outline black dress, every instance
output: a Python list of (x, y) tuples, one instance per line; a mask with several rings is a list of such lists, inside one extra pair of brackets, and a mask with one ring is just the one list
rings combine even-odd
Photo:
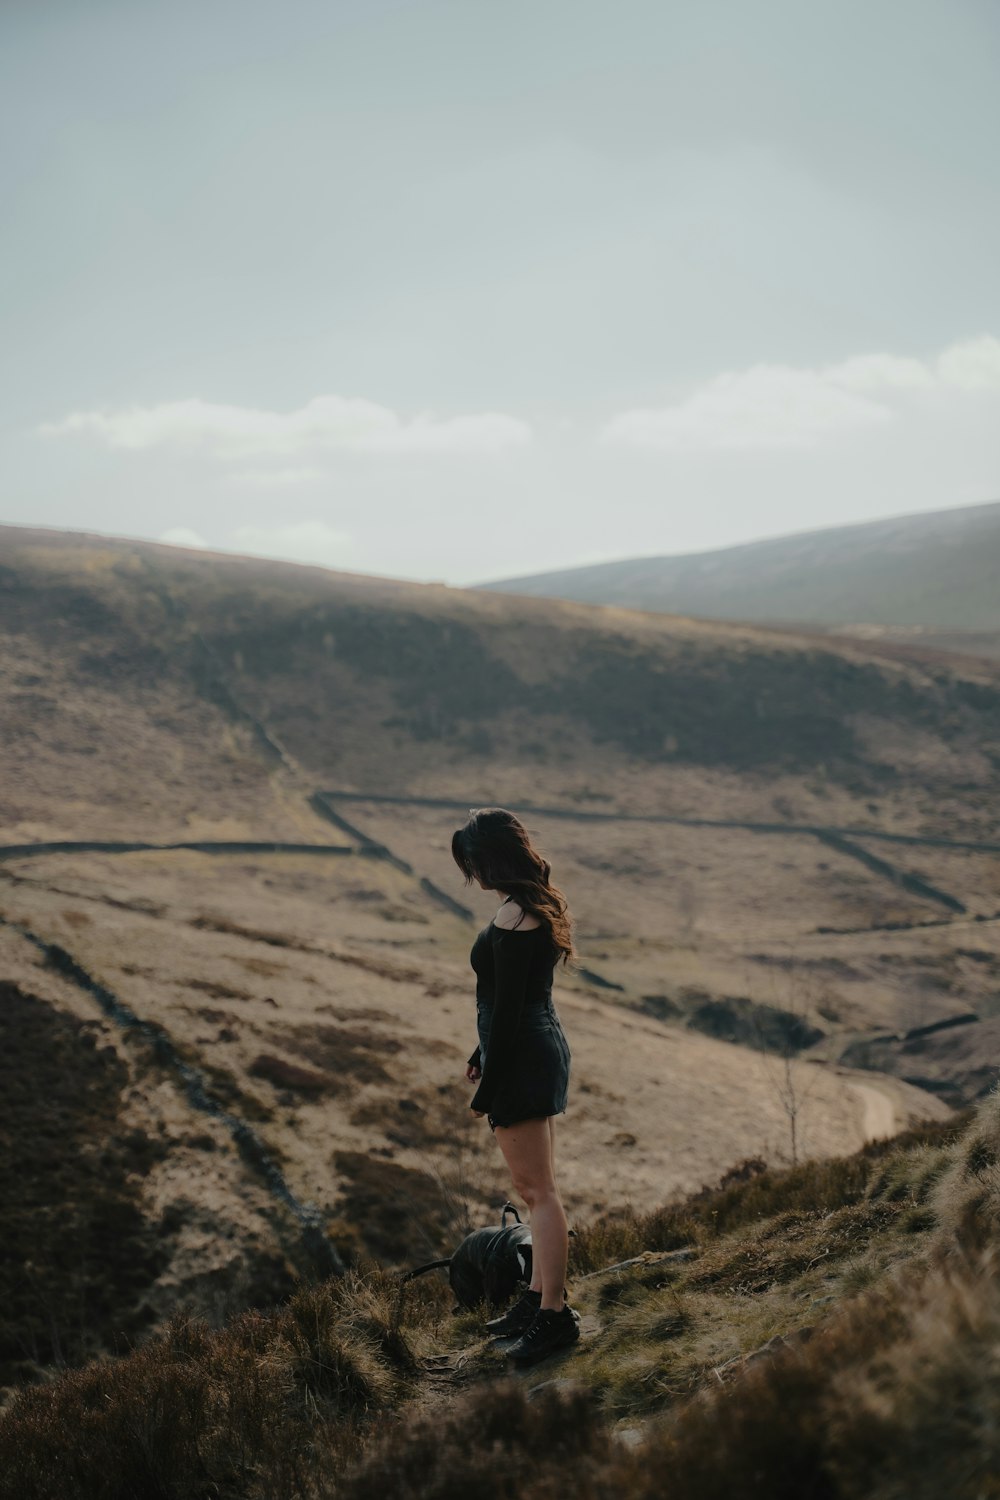
[(468, 1061), (482, 1067), (481, 1080), (469, 1107), (487, 1115), (491, 1129), (527, 1119), (549, 1116), (566, 1111), (571, 1060), (570, 1049), (552, 1000), (552, 980), (558, 953), (546, 923), (526, 930), (500, 928), (493, 921), (477, 935), (469, 959), (476, 974), (477, 1026), (480, 1044)]

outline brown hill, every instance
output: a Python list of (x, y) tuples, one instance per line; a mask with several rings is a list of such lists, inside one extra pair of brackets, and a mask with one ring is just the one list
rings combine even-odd
[[(0, 880), (0, 972), (30, 1013), (72, 1047), (84, 1022), (107, 1053), (103, 1114), (68, 1096), (87, 1173), (98, 1136), (116, 1164), (139, 1160), (121, 1209), (157, 1231), (144, 1279), (114, 1311), (114, 1327), (146, 1326), (180, 1304), (222, 1314), (266, 1296), (315, 1263), (320, 1243), (343, 1261), (367, 1250), (396, 1263), (445, 1248), (465, 1226), (492, 1216), (509, 1187), (494, 1142), (468, 1114), (462, 1067), (474, 1040), (469, 946), (496, 901), (462, 886), (447, 849), (470, 804), (503, 803), (520, 812), (548, 853), (578, 921), (579, 966), (557, 976), (556, 997), (575, 1056), (571, 1111), (558, 1125), (566, 1201), (573, 1216), (697, 1187), (752, 1150), (773, 1160), (834, 1154), (949, 1106), (906, 1080), (840, 1066), (847, 1045), (966, 1012), (996, 1014), (1000, 888), (993, 819), (1000, 765), (1000, 682), (993, 666), (904, 651), (897, 657), (783, 632), (411, 584), (105, 538), (6, 528), (0, 531), (4, 756)], [(91, 1348), (100, 1330), (76, 1329), (74, 1347)]]
[(183, 827), (254, 830), (259, 837), (287, 833), (290, 809), (280, 792), (282, 770), (296, 765), (314, 786), (453, 797), (465, 793), (523, 802), (607, 805), (622, 810), (860, 824), (883, 830), (974, 836), (991, 830), (1000, 766), (1000, 672), (990, 663), (958, 662), (910, 652), (888, 660), (859, 643), (833, 642), (783, 632), (401, 582), (114, 539), (0, 527), (0, 600), (7, 650), (4, 657), (5, 825), (12, 837), (173, 837)]
[(898, 639), (995, 657), (1000, 653), (1000, 501), (813, 530), (690, 554), (638, 557), (489, 582), (476, 587), (513, 594), (678, 613), (704, 618), (779, 623), (796, 628), (859, 629), (866, 637)]

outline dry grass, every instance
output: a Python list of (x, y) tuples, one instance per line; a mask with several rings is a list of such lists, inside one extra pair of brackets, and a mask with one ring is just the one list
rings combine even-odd
[(753, 1364), (739, 1380), (721, 1390), (701, 1392), (652, 1432), (640, 1455), (621, 1466), (618, 1492), (632, 1500), (649, 1500), (667, 1493), (675, 1500), (801, 1500), (804, 1496), (844, 1500), (980, 1500), (1000, 1493), (1000, 1444), (997, 1437), (997, 1343), (1000, 1291), (993, 1264), (969, 1264), (961, 1270), (928, 1272), (915, 1264), (847, 1305), (805, 1343), (782, 1348), (773, 1358)]
[(270, 1313), (246, 1312), (221, 1331), (178, 1317), (164, 1334), (124, 1358), (70, 1372), (53, 1385), (20, 1391), (0, 1425), (0, 1494), (7, 1500), (50, 1500), (54, 1496), (84, 1496), (98, 1500), (144, 1500), (148, 1497), (240, 1496), (250, 1500), (276, 1500), (317, 1493), (317, 1475), (357, 1452), (364, 1426), (400, 1401), (416, 1367), (401, 1320), (395, 1285), (375, 1267), (298, 1293), (285, 1306)]
[(941, 1250), (948, 1255), (951, 1246), (986, 1248), (994, 1243), (1000, 1221), (1000, 1086), (996, 1085), (977, 1107), (970, 1128), (955, 1140), (948, 1154), (947, 1166), (930, 1198), (930, 1206), (941, 1226)]
[[(685, 1225), (695, 1253), (689, 1258), (650, 1253), (637, 1264), (580, 1281), (581, 1307), (597, 1309), (604, 1327), (566, 1363), (514, 1381), (493, 1352), (473, 1350), (465, 1372), (472, 1389), (435, 1387), (422, 1362), (459, 1338), (476, 1338), (478, 1318), (450, 1319), (447, 1285), (427, 1277), (401, 1290), (394, 1275), (364, 1259), (341, 1281), (303, 1290), (271, 1314), (245, 1314), (217, 1333), (184, 1321), (125, 1358), (84, 1368), (18, 1395), (0, 1426), (0, 1496), (27, 1500), (64, 1494), (103, 1500), (143, 1497), (350, 1500), (554, 1499), (569, 1493), (592, 1500), (927, 1500), (991, 1500), (1000, 1495), (1000, 1278), (995, 1250), (1000, 1099), (995, 1095), (963, 1120), (924, 1128), (843, 1159), (772, 1174), (749, 1162), (721, 1183), (628, 1227), (674, 1238)], [(614, 1438), (616, 1417), (637, 1428), (628, 1448)], [(588, 1255), (609, 1243), (592, 1225)]]
[[(559, 1397), (550, 1389), (525, 1412), (523, 1400), (507, 1402), (489, 1387), (476, 1397), (479, 1424), (456, 1411), (450, 1425), (455, 1441), (449, 1446), (438, 1429), (437, 1470), (443, 1486), (461, 1483), (477, 1428), (506, 1444), (505, 1474), (481, 1458), (491, 1450), (484, 1444), (478, 1461), (486, 1494), (500, 1476), (498, 1493), (543, 1496), (564, 1492), (568, 1477), (578, 1478), (581, 1492), (633, 1497), (712, 1495), (712, 1473), (718, 1474), (718, 1495), (796, 1495), (822, 1493), (829, 1478), (832, 1494), (860, 1499), (870, 1493), (937, 1500), (946, 1484), (955, 1495), (990, 1495), (989, 1476), (997, 1474), (996, 1357), (1000, 1295), (992, 1256), (925, 1274), (919, 1261), (892, 1273), (882, 1285), (838, 1311), (807, 1345), (789, 1346), (741, 1375), (718, 1397), (713, 1383), (695, 1401), (678, 1403), (672, 1433), (657, 1456), (655, 1435), (638, 1468), (607, 1457), (606, 1432), (593, 1389)], [(686, 1333), (689, 1315), (675, 1305), (635, 1329), (635, 1344), (659, 1342), (669, 1348)], [(428, 1487), (427, 1469), (409, 1466)], [(825, 1427), (816, 1421), (817, 1408), (827, 1416)]]
[(750, 1158), (729, 1170), (718, 1184), (641, 1215), (626, 1209), (602, 1215), (578, 1230), (571, 1243), (571, 1271), (579, 1275), (648, 1250), (667, 1251), (690, 1245), (703, 1245), (740, 1226), (752, 1226), (780, 1214), (811, 1215), (818, 1219), (859, 1202), (876, 1183), (875, 1197), (890, 1196), (889, 1181), (895, 1164), (907, 1171), (913, 1147), (929, 1147), (934, 1161), (945, 1159), (937, 1150), (959, 1137), (974, 1115), (970, 1109), (947, 1120), (929, 1122), (890, 1139), (873, 1141), (853, 1155), (805, 1162), (785, 1170), (768, 1168), (760, 1158)]
[(971, 1117), (971, 1112), (946, 1124), (930, 1123), (893, 1140), (874, 1142), (852, 1157), (803, 1164), (779, 1173), (752, 1159), (733, 1169), (720, 1183), (644, 1217), (617, 1215), (584, 1228), (571, 1252), (577, 1264), (595, 1261), (612, 1268), (575, 1282), (580, 1298), (605, 1322), (600, 1338), (574, 1361), (610, 1416), (649, 1415), (715, 1384), (720, 1370), (731, 1372), (745, 1356), (774, 1337), (803, 1337), (837, 1305), (878, 1282), (892, 1267), (928, 1253), (940, 1225), (928, 1201)]
[[(536, 1394), (502, 1377), (431, 1416), (405, 1417), (347, 1470), (336, 1489), (337, 1500), (372, 1500), (388, 1494), (408, 1500), (448, 1500), (473, 1493), (483, 1500), (552, 1500), (570, 1493), (592, 1500), (834, 1500), (990, 1500), (1000, 1493), (1000, 1426), (997, 1422), (1000, 1334), (1000, 1282), (991, 1256), (944, 1271), (912, 1266), (847, 1305), (804, 1341), (779, 1347), (775, 1354), (748, 1365), (731, 1383), (707, 1385), (646, 1431), (638, 1446), (627, 1449), (615, 1442), (593, 1391), (582, 1385), (547, 1386)], [(675, 1327), (655, 1329), (655, 1336), (671, 1340)]]

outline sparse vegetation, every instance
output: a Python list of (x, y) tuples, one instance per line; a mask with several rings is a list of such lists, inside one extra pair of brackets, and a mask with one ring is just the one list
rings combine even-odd
[[(506, 601), (501, 616), (487, 594), (404, 590), (379, 580), (345, 583), (343, 576), (243, 559), (191, 558), (127, 540), (46, 537), (9, 528), (3, 533), (5, 609), (10, 629), (61, 663), (67, 686), (96, 703), (109, 693), (154, 703), (153, 685), (169, 682), (171, 697), (152, 711), (156, 734), (136, 735), (144, 769), (155, 752), (160, 787), (169, 788), (174, 826), (208, 794), (237, 807), (241, 790), (268, 806), (266, 779), (274, 736), (301, 765), (337, 768), (344, 784), (373, 785), (388, 761), (400, 786), (409, 768), (426, 761), (426, 743), (461, 747), (497, 766), (528, 743), (539, 775), (566, 780), (562, 743), (616, 750), (638, 770), (696, 766), (750, 777), (766, 768), (851, 792), (866, 801), (905, 798), (917, 781), (907, 757), (885, 753), (879, 741), (900, 742), (915, 732), (932, 738), (943, 756), (982, 745), (985, 766), (965, 791), (987, 795), (997, 779), (989, 758), (1000, 722), (1000, 692), (986, 672), (933, 658), (924, 668), (877, 645), (677, 622), (667, 615), (641, 617), (636, 625), (600, 612), (584, 623), (580, 609), (556, 600)], [(44, 693), (23, 685), (12, 696), (19, 722), (51, 722), (63, 687), (47, 673)], [(197, 787), (171, 765), (172, 737), (184, 721), (216, 754), (197, 749)], [(119, 735), (109, 742), (98, 715), (89, 715), (79, 749), (122, 751)], [(918, 773), (921, 796), (956, 779), (922, 757)], [(90, 761), (102, 811), (118, 804), (97, 752)], [(519, 671), (520, 641), (530, 631), (541, 677)], [(53, 778), (62, 758), (54, 756), (34, 773)], [(382, 767), (371, 764), (374, 744), (381, 745)], [(253, 714), (267, 704), (267, 729)], [(26, 817), (45, 805), (39, 791)]]
[(111, 1046), (98, 1046), (92, 1029), (11, 983), (0, 984), (0, 1383), (33, 1377), (42, 1366), (76, 1363), (105, 1345), (109, 1329), (136, 1334), (150, 1318), (141, 1298), (165, 1262), (165, 1248), (154, 1224), (149, 1223), (141, 1208), (137, 1180), (164, 1151), (164, 1143), (122, 1123), (120, 1095), (128, 1074)]
[[(122, 978), (150, 1037), (102, 1050), (73, 1017), (8, 985), (0, 1041), (2, 1369), (0, 1432), (0, 1496), (8, 1500), (341, 1500), (369, 1495), (601, 1500), (749, 1496), (823, 1500), (998, 1500), (996, 1358), (1000, 1317), (992, 1248), (1000, 1215), (1000, 1113), (986, 1031), (905, 1040), (899, 1063), (981, 1106), (850, 1155), (780, 1167), (751, 1155), (714, 1184), (643, 1213), (621, 1207), (575, 1226), (569, 1280), (588, 1327), (574, 1355), (517, 1381), (480, 1337), (480, 1312), (457, 1315), (441, 1270), (400, 1288), (390, 1269), (449, 1252), (491, 1193), (461, 1174), (483, 1166), (459, 1081), (473, 1019), (451, 1007), (459, 929), (433, 923), (442, 892), (412, 857), (472, 750), (478, 786), (503, 786), (557, 817), (595, 801), (624, 817), (617, 853), (595, 819), (580, 840), (578, 869), (600, 871), (605, 907), (587, 978), (596, 1015), (619, 1003), (667, 1022), (686, 1019), (712, 1038), (757, 1043), (786, 1069), (826, 1024), (867, 1031), (903, 1018), (967, 1003), (992, 1019), (990, 930), (928, 919), (882, 857), (850, 871), (791, 852), (772, 890), (807, 892), (789, 916), (766, 888), (735, 910), (762, 863), (745, 820), (880, 822), (884, 828), (991, 840), (1000, 693), (976, 667), (867, 654), (863, 646), (565, 608), (556, 601), (519, 605), (233, 559), (189, 558), (139, 544), (43, 539), (9, 546), (2, 582), (13, 641), (4, 670), (11, 838), (104, 835), (173, 838), (190, 823), (238, 837), (287, 829), (289, 784), (273, 768), (298, 765), (304, 784), (428, 795), (342, 828), (357, 844), (317, 901), (315, 876), (289, 863), (227, 865), (229, 889), (201, 879), (197, 856), (74, 865), (55, 885), (3, 869), (10, 911)], [(613, 1118), (581, 1201), (589, 1204), (616, 1149), (621, 1203), (645, 1130), (591, 1055), (597, 1026), (580, 1049), (579, 1108)], [(185, 1280), (237, 1278), (240, 1313), (222, 1329), (180, 1317), (151, 1335), (146, 1300), (166, 1245), (183, 1248), (157, 1286), (158, 1313)], [(319, 1188), (301, 1218), (318, 1243), (342, 1245), (348, 1275), (290, 1291), (295, 1265), (281, 1216), (300, 1187)], [(733, 972), (751, 920), (766, 907), (782, 915), (752, 945), (789, 941), (780, 1005), (762, 1005), (760, 980)], [(181, 1194), (139, 1202), (141, 1173), (158, 1163), (160, 1121), (187, 1152)], [(664, 827), (668, 843), (639, 848), (644, 809), (694, 809), (733, 836)], [(667, 1041), (715, 1058), (720, 1106), (746, 1056), (676, 1029)], [(197, 1118), (156, 1061), (170, 1055), (203, 1094)], [(816, 1150), (852, 1136), (834, 1087), (825, 1126)], [(954, 887), (965, 905), (981, 890), (973, 850)], [(123, 1127), (124, 1094), (149, 1108), (150, 1133)], [(314, 796), (298, 808), (302, 837), (323, 837)], [(871, 928), (901, 932), (898, 951), (872, 954)], [(249, 1167), (268, 1191), (242, 1217)], [(784, 1090), (795, 1158), (800, 1093)], [(811, 964), (824, 980), (799, 1016)], [(953, 890), (927, 856), (926, 883)], [(411, 1079), (400, 1048), (427, 1066)], [(717, 1136), (699, 1160), (722, 1161)]]
[(402, 1045), (397, 1038), (377, 1033), (369, 1026), (313, 1025), (274, 1030), (274, 1038), (316, 1068), (331, 1074), (339, 1088), (349, 1088), (355, 1085), (389, 1081), (390, 1075), (382, 1059), (387, 1055), (398, 1053)]
[(446, 1254), (453, 1231), (464, 1232), (464, 1205), (454, 1197), (439, 1176), (365, 1152), (337, 1150), (332, 1160), (338, 1177), (344, 1184), (337, 1207), (340, 1217), (330, 1231), (339, 1245), (353, 1246), (357, 1255), (371, 1255), (395, 1265), (404, 1264), (414, 1256)]
[(614, 1445), (592, 1398), (584, 1391), (543, 1391), (531, 1402), (516, 1381), (501, 1378), (444, 1411), (403, 1421), (353, 1468), (336, 1488), (337, 1500), (430, 1500), (456, 1500), (460, 1496), (476, 1496), (480, 1500), (509, 1500), (513, 1497), (554, 1500), (574, 1493), (586, 1499), (608, 1493), (601, 1471), (610, 1479)]
[[(210, 1494), (258, 1500), (443, 1500), (472, 1492), (486, 1500), (555, 1500), (570, 1491), (590, 1500), (800, 1500), (807, 1495), (833, 1500), (974, 1500), (1000, 1493), (996, 1350), (1000, 1345), (1000, 1281), (994, 1243), (1000, 1218), (1000, 1091), (963, 1116), (870, 1144), (854, 1156), (776, 1171), (751, 1158), (712, 1186), (647, 1216), (620, 1216), (581, 1228), (574, 1242), (576, 1303), (601, 1326), (560, 1368), (515, 1380), (478, 1335), (479, 1315), (450, 1316), (452, 1297), (443, 1278), (406, 1283), (363, 1256), (344, 1278), (301, 1289), (281, 1308), (242, 1315), (217, 1332), (182, 1318), (132, 1353), (16, 1393), (0, 1423), (0, 1496), (26, 1500), (71, 1493), (83, 1500), (126, 1500), (146, 1494), (198, 1500)], [(449, 1350), (462, 1352), (453, 1376), (434, 1372)], [(681, 1255), (656, 1248), (677, 1240), (687, 1243)], [(629, 1444), (616, 1440), (621, 1422), (633, 1429)], [(601, 1262), (584, 1280), (581, 1266)]]
[(895, 1165), (905, 1181), (918, 1146), (939, 1152), (935, 1160), (945, 1161), (944, 1150), (970, 1121), (971, 1111), (946, 1121), (929, 1123), (890, 1139), (870, 1142), (853, 1156), (807, 1161), (786, 1169), (770, 1169), (760, 1159), (750, 1159), (729, 1170), (717, 1186), (707, 1187), (681, 1201), (643, 1214), (621, 1210), (600, 1216), (577, 1232), (571, 1242), (571, 1270), (578, 1275), (646, 1251), (669, 1251), (689, 1245), (702, 1246), (741, 1227), (757, 1225), (779, 1215), (813, 1216), (818, 1222), (838, 1210), (857, 1204), (870, 1191), (873, 1197), (882, 1197)]
[(352, 1124), (376, 1127), (391, 1141), (400, 1146), (427, 1149), (454, 1145), (456, 1133), (455, 1089), (451, 1084), (412, 1087), (404, 1096), (395, 1098), (378, 1095), (367, 1098), (356, 1106), (350, 1117)]
[(688, 1024), (710, 1035), (729, 1042), (754, 1045), (762, 1051), (774, 1053), (783, 1058), (790, 1057), (811, 1046), (823, 1036), (822, 1031), (808, 1023), (803, 1016), (777, 1006), (753, 1001), (745, 997), (729, 997), (714, 999), (706, 996), (688, 1012)]
[(357, 1452), (364, 1429), (403, 1397), (416, 1365), (399, 1316), (396, 1287), (375, 1267), (296, 1293), (285, 1306), (269, 1313), (247, 1312), (217, 1332), (196, 1321), (176, 1318), (166, 1332), (125, 1357), (70, 1372), (53, 1385), (18, 1392), (0, 1426), (0, 1494), (7, 1500), (74, 1495), (92, 1500), (139, 1500), (148, 1496), (195, 1497), (218, 1495), (274, 1500), (315, 1493), (316, 1466), (342, 1462)]
[(264, 1079), (279, 1089), (312, 1095), (337, 1091), (337, 1082), (330, 1074), (307, 1068), (271, 1054), (259, 1054), (249, 1065), (248, 1071), (252, 1076)]

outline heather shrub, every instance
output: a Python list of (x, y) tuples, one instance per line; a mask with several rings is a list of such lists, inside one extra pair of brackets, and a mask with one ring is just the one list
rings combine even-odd
[(584, 1500), (613, 1496), (608, 1469), (614, 1445), (589, 1393), (577, 1387), (564, 1391), (546, 1385), (530, 1399), (525, 1387), (511, 1378), (501, 1378), (433, 1413), (402, 1419), (380, 1443), (342, 1477), (336, 1489), (337, 1500), (467, 1500), (564, 1500), (568, 1494)]
[(304, 1487), (322, 1452), (323, 1467), (356, 1450), (366, 1420), (402, 1399), (403, 1370), (413, 1365), (403, 1332), (396, 1326), (383, 1277), (355, 1274), (299, 1291), (286, 1306), (268, 1312), (245, 1312), (220, 1331), (181, 1316), (164, 1333), (123, 1358), (90, 1364), (49, 1384), (18, 1391), (0, 1423), (0, 1494), (7, 1500), (50, 1500), (57, 1495), (94, 1500), (197, 1500), (227, 1496), (274, 1500), (314, 1492)]
[(15, 1500), (72, 1495), (94, 1500), (174, 1500), (248, 1492), (254, 1477), (295, 1461), (306, 1447), (307, 1433), (291, 1399), (295, 1388), (288, 1362), (276, 1342), (262, 1348), (243, 1318), (241, 1330), (213, 1336), (203, 1326), (181, 1322), (125, 1359), (97, 1363), (69, 1372), (53, 1385), (20, 1391), (0, 1426), (0, 1494)]
[(128, 1078), (127, 1068), (111, 1046), (97, 1046), (92, 1028), (11, 982), (0, 983), (0, 1385), (34, 1379), (46, 1365), (82, 1362), (107, 1346), (113, 1333), (136, 1336), (150, 1321), (146, 1294), (169, 1260), (167, 1247), (144, 1211), (137, 1182), (165, 1152), (164, 1142), (127, 1125), (122, 1115), (122, 1093)]

